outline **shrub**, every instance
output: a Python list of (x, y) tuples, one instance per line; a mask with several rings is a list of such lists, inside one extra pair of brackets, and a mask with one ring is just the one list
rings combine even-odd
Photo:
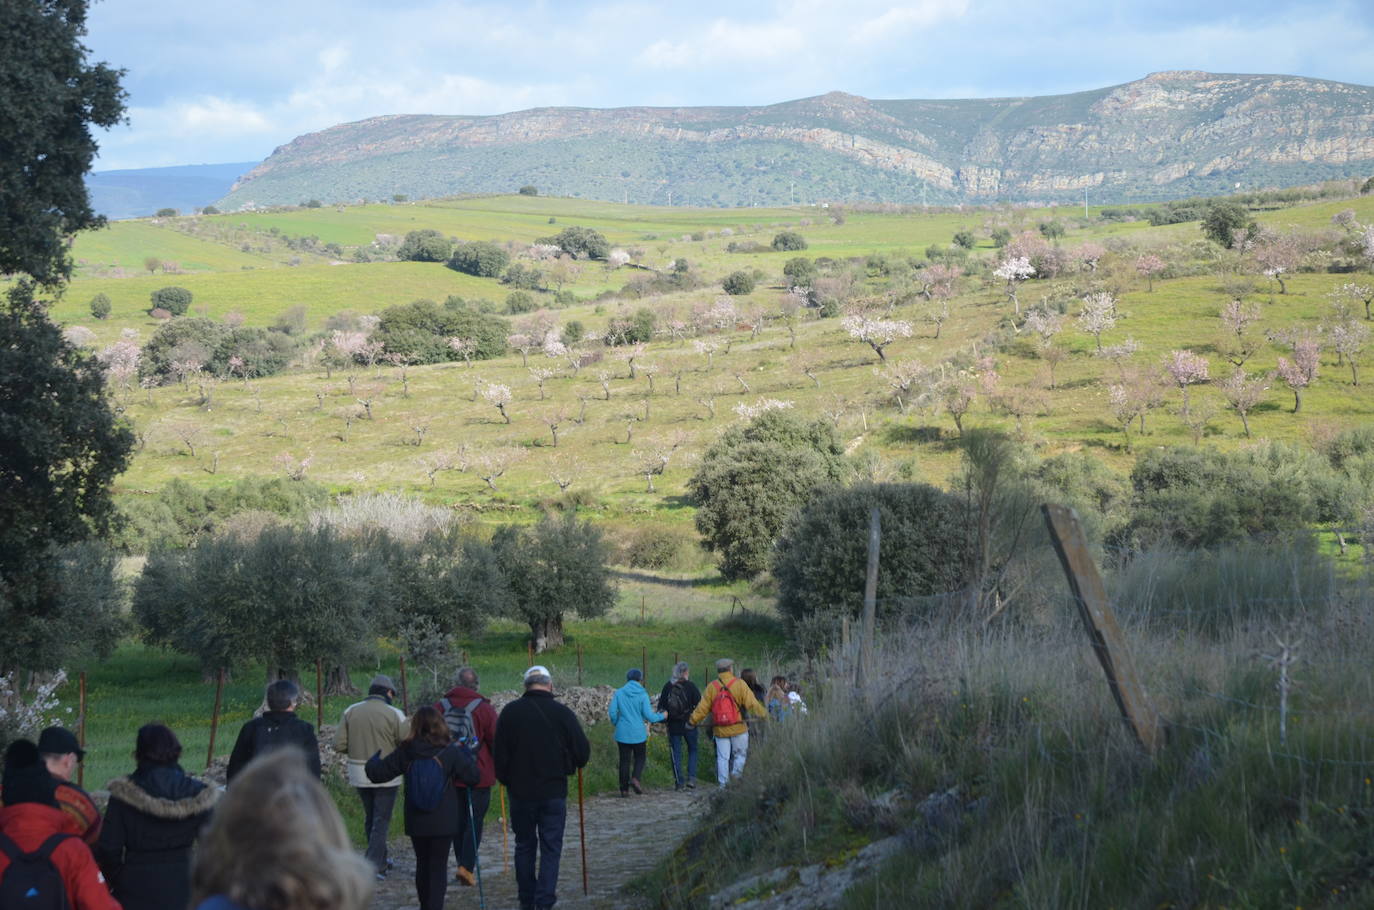
[(476, 242), (458, 244), (447, 264), (453, 270), (480, 277), (498, 277), (508, 265), (511, 258), (505, 250), (493, 243), (478, 241)]
[(583, 324), (577, 320), (571, 320), (564, 325), (559, 339), (566, 345), (569, 346), (575, 345), (581, 341), (586, 333)]
[(204, 215), (215, 215), (220, 214), (220, 210), (216, 207), (212, 205), (207, 205), (200, 211)]
[(157, 210), (155, 217), (161, 218), (176, 217), (179, 215), (179, 210), (175, 208), (165, 207)]
[(89, 305), (92, 316), (97, 319), (102, 320), (108, 318), (112, 310), (112, 304), (109, 297), (102, 292), (96, 294), (91, 300)]
[(610, 252), (610, 244), (602, 234), (594, 229), (578, 226), (572, 226), (562, 230), (559, 234), (551, 238), (542, 238), (536, 242), (555, 245), (574, 258), (598, 259), (603, 260), (607, 258)]
[(820, 272), (813, 261), (803, 257), (797, 257), (787, 261), (782, 270), (789, 288), (798, 287), (809, 288)]
[(794, 510), (809, 497), (814, 489), (837, 482), (842, 474), (843, 446), (829, 421), (807, 421), (791, 411), (770, 410), (748, 423), (730, 427), (706, 452), (688, 484), (688, 492), (698, 509), (695, 520), (705, 548), (718, 554), (722, 576), (730, 580), (751, 578), (768, 569), (774, 542)]
[(173, 480), (153, 494), (121, 497), (118, 504), (122, 520), (113, 542), (123, 551), (132, 554), (146, 554), (154, 550), (186, 548), (215, 533), (237, 515), (248, 513), (268, 513), (292, 523), (302, 523), (310, 513), (324, 506), (329, 500), (328, 489), (309, 481), (290, 481), (282, 477), (250, 476), (238, 478), (228, 487), (200, 488), (181, 480)]
[(230, 331), (229, 326), (203, 316), (169, 321), (159, 326), (143, 349), (143, 356), (140, 362), (140, 373), (146, 377), (166, 378), (172, 374), (172, 363), (180, 361), (196, 361), (204, 365), (209, 364), (219, 344)]
[(158, 308), (163, 309), (175, 316), (183, 315), (189, 308), (194, 296), (190, 290), (176, 286), (168, 286), (153, 291), (150, 296), (151, 308)]
[(697, 552), (697, 536), (688, 529), (675, 526), (651, 525), (633, 529), (623, 542), (621, 548), (621, 561), (626, 565), (636, 568), (659, 570), (680, 570), (690, 568), (694, 561), (693, 557)]
[(753, 292), (755, 288), (755, 280), (752, 273), (744, 270), (738, 270), (727, 275), (722, 281), (722, 287), (726, 293), (735, 296), (747, 295)]
[(955, 591), (965, 585), (969, 538), (966, 509), (957, 497), (925, 484), (865, 484), (845, 489), (835, 489), (811, 499), (792, 518), (778, 540), (772, 568), (779, 590), (779, 610), (794, 629), (800, 624), (818, 625), (816, 619), (838, 620), (843, 615), (858, 616), (862, 608), (867, 560), (870, 510), (877, 506), (881, 522), (881, 566), (878, 577), (879, 615), (890, 616), (910, 611), (924, 597)]
[(501, 278), (502, 283), (524, 290), (536, 290), (543, 287), (544, 276), (541, 270), (526, 266), (521, 263), (515, 263), (509, 267)]
[(646, 343), (652, 339), (655, 332), (657, 317), (653, 310), (642, 306), (628, 316), (621, 314), (610, 320), (603, 338), (605, 345), (616, 346), (641, 343)]
[(972, 249), (976, 246), (977, 240), (973, 232), (964, 228), (953, 235), (953, 241), (956, 246), (965, 249)]
[(774, 236), (771, 245), (775, 251), (798, 251), (807, 249), (808, 243), (802, 235), (793, 231), (783, 231)]
[(525, 196), (538, 196), (538, 190), (535, 186), (527, 184), (520, 187), (518, 191), (519, 194)]
[(397, 251), (398, 258), (404, 261), (441, 262), (448, 260), (452, 252), (452, 245), (448, 238), (439, 231), (431, 229), (409, 231)]
[(539, 308), (538, 303), (532, 295), (523, 290), (513, 292), (506, 297), (504, 306), (507, 314), (515, 315), (533, 312)]
[(382, 342), (386, 352), (409, 355), (415, 363), (427, 364), (456, 360), (458, 356), (447, 343), (450, 337), (470, 338), (476, 343), (473, 359), (490, 359), (506, 353), (506, 339), (510, 332), (510, 326), (504, 319), (476, 311), (457, 298), (451, 298), (441, 306), (429, 300), (419, 300), (408, 304), (388, 308), (381, 313), (379, 325), (372, 337)]

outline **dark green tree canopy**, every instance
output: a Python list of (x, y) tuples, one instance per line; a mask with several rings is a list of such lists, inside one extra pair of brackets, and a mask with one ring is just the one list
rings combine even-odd
[(174, 316), (180, 316), (187, 312), (193, 299), (193, 293), (188, 289), (177, 286), (167, 286), (153, 291), (150, 295), (151, 307), (165, 309)]
[(775, 235), (772, 241), (772, 248), (776, 251), (798, 251), (807, 249), (808, 243), (800, 233), (793, 231), (782, 231)]
[(731, 427), (708, 449), (687, 488), (698, 509), (695, 521), (706, 548), (718, 554), (722, 575), (731, 580), (752, 578), (770, 567), (774, 542), (790, 516), (817, 488), (836, 483), (841, 477), (844, 460), (843, 447), (830, 422), (808, 421), (788, 411), (768, 411), (747, 425)]
[(583, 619), (603, 615), (615, 603), (615, 589), (607, 566), (611, 555), (610, 547), (599, 529), (570, 513), (561, 517), (547, 516), (531, 529), (508, 525), (498, 531), (491, 542), (495, 557), (511, 593), (514, 615), (529, 625), (536, 652), (560, 646), (564, 643), (563, 624), (565, 614), (575, 614)]
[(456, 337), (475, 341), (474, 359), (490, 359), (506, 353), (506, 339), (510, 333), (509, 323), (500, 317), (475, 311), (458, 298), (451, 298), (441, 306), (429, 300), (418, 300), (409, 304), (387, 308), (379, 314), (381, 320), (373, 337), (383, 343), (387, 352), (407, 355), (416, 363), (428, 364), (457, 360), (460, 356), (448, 345), (448, 339)]
[(462, 243), (457, 246), (448, 262), (448, 267), (454, 270), (479, 277), (498, 277), (511, 261), (509, 255), (502, 247), (490, 242), (477, 241), (469, 243)]
[(74, 232), (105, 223), (92, 211), (84, 181), (98, 147), (90, 127), (112, 127), (123, 120), (125, 95), (118, 82), (122, 73), (101, 63), (90, 64), (80, 39), (86, 34), (86, 0), (26, 0), (5, 4), (0, 15), (0, 122), (5, 126), (0, 131), (0, 274), (28, 274), (41, 286), (50, 287), (62, 283), (72, 272), (67, 240)]
[(1235, 234), (1253, 223), (1247, 210), (1238, 203), (1217, 201), (1209, 205), (1201, 223), (1201, 230), (1206, 236), (1224, 247), (1229, 248), (1233, 245)]
[(728, 294), (735, 296), (748, 295), (754, 291), (756, 284), (753, 273), (743, 270), (737, 270), (726, 276), (722, 281), (722, 288)]
[(430, 262), (443, 262), (449, 259), (453, 246), (449, 239), (439, 231), (430, 228), (408, 232), (397, 251), (398, 258), (409, 261)]
[(556, 245), (575, 259), (606, 259), (610, 251), (610, 244), (600, 232), (590, 228), (579, 226), (572, 226), (562, 230), (559, 234), (551, 238), (543, 238), (537, 242)]
[(819, 270), (813, 261), (804, 257), (796, 257), (787, 261), (784, 266), (783, 271), (788, 287), (810, 287), (819, 274)]

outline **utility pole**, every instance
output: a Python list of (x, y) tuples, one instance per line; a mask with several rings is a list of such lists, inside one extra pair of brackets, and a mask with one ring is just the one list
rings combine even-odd
[(668, 197), (668, 206), (671, 207), (672, 203), (672, 196), (673, 194), (671, 190), (667, 193)]
[(791, 205), (796, 206), (795, 191), (795, 181), (790, 181), (790, 193)]
[(927, 200), (927, 184), (923, 182), (921, 186), (922, 206), (924, 211), (928, 209)]
[(1088, 204), (1088, 189), (1085, 183), (1083, 194), (1084, 202), (1084, 216), (1086, 220), (1089, 217)]

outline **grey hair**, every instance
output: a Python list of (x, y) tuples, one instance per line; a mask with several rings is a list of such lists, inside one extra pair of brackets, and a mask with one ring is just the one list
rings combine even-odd
[(672, 679), (675, 681), (682, 679), (689, 672), (689, 664), (685, 661), (679, 661), (674, 667), (672, 673)]
[(289, 679), (280, 679), (269, 685), (266, 691), (266, 700), (268, 709), (272, 711), (283, 711), (288, 710), (297, 703), (300, 696), (300, 689), (298, 685)]
[(527, 690), (536, 685), (542, 685), (551, 686), (552, 682), (551, 677), (541, 674), (528, 675), (524, 680), (524, 686)]
[(453, 681), (455, 685), (476, 689), (479, 684), (479, 678), (477, 672), (472, 667), (464, 667), (457, 670), (453, 678)]
[(733, 660), (729, 658), (722, 658), (716, 661), (716, 668), (717, 672), (724, 672), (732, 670), (734, 666)]

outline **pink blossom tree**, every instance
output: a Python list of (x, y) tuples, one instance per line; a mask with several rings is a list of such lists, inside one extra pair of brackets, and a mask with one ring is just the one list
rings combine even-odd
[(1239, 367), (1217, 385), (1227, 405), (1241, 418), (1246, 438), (1252, 436), (1248, 421), (1248, 414), (1262, 401), (1271, 384), (1271, 374), (1248, 375)]
[(1138, 257), (1135, 264), (1136, 272), (1148, 281), (1147, 292), (1153, 292), (1153, 280), (1167, 268), (1166, 263), (1161, 257), (1153, 253), (1147, 253)]
[(1229, 362), (1239, 368), (1262, 347), (1263, 341), (1258, 334), (1251, 331), (1258, 324), (1260, 317), (1260, 309), (1255, 303), (1248, 304), (1240, 300), (1233, 300), (1222, 308), (1219, 315), (1224, 330), (1218, 349)]
[(1316, 380), (1319, 371), (1320, 347), (1316, 339), (1304, 337), (1294, 341), (1292, 359), (1279, 356), (1276, 374), (1288, 386), (1295, 396), (1294, 413), (1301, 411), (1302, 399), (1302, 392)]
[(1358, 386), (1358, 361), (1369, 341), (1370, 331), (1368, 324), (1352, 318), (1336, 321), (1328, 328), (1328, 335), (1332, 349), (1349, 365), (1352, 375), (1352, 385)]
[(1086, 242), (1072, 251), (1071, 255), (1074, 261), (1078, 262), (1083, 269), (1091, 273), (1096, 272), (1100, 261), (1107, 254), (1104, 245), (1094, 242)]
[(1347, 283), (1334, 290), (1328, 295), (1334, 303), (1348, 302), (1352, 307), (1355, 302), (1360, 302), (1364, 304), (1366, 320), (1374, 319), (1371, 309), (1374, 304), (1374, 285), (1367, 285), (1355, 283)]
[(1164, 363), (1165, 370), (1175, 384), (1181, 389), (1183, 397), (1183, 410), (1187, 410), (1189, 406), (1189, 387), (1194, 384), (1205, 382), (1209, 379), (1209, 364), (1205, 357), (1186, 350), (1173, 350), (1166, 357)]

